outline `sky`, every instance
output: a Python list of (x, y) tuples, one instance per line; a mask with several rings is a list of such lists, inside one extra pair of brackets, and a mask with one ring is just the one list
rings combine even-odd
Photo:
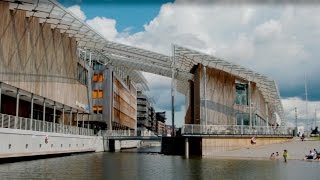
[[(315, 112), (318, 111), (318, 125), (320, 125), (320, 58), (319, 44), (320, 30), (320, 2), (307, 1), (308, 3), (276, 3), (256, 3), (252, 1), (218, 1), (200, 0), (196, 1), (180, 0), (173, 1), (157, 0), (148, 1), (110, 0), (93, 1), (87, 0), (59, 0), (63, 5), (103, 35), (108, 40), (126, 44), (165, 54), (171, 56), (171, 44), (182, 45), (226, 60), (246, 67), (274, 79), (278, 84), (285, 114), (291, 126), (294, 122), (294, 108), (297, 107), (299, 124), (303, 124), (306, 119), (315, 119)], [(151, 74), (145, 73), (150, 89), (149, 95), (154, 97), (156, 101), (155, 107), (156, 111), (167, 111), (167, 124), (171, 124), (170, 79)], [(176, 101), (176, 119), (178, 126), (183, 125), (185, 110), (184, 95), (178, 94)], [(305, 82), (307, 83), (308, 95), (308, 103), (305, 102)]]

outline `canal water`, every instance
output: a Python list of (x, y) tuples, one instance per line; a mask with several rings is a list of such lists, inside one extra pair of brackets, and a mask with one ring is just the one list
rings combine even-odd
[(320, 161), (316, 162), (308, 162), (300, 160), (289, 160), (287, 164), (280, 160), (232, 160), (196, 158), (186, 159), (180, 156), (167, 156), (156, 153), (157, 149), (143, 149), (138, 151), (132, 150), (119, 153), (92, 153), (53, 158), (4, 164), (0, 164), (0, 179), (71, 179), (75, 179), (79, 180), (84, 179), (113, 179), (117, 180), (122, 179), (147, 179), (145, 180), (154, 179), (172, 180), (181, 179), (185, 180), (192, 179), (228, 179), (261, 180), (265, 179), (276, 180), (286, 179), (291, 180), (320, 180)]

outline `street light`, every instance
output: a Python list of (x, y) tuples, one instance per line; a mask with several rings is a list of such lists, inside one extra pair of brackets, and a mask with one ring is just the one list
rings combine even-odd
[(298, 130), (298, 124), (297, 111), (297, 107), (296, 107), (293, 109), (289, 110), (289, 112), (293, 111), (294, 109), (295, 113), (295, 127), (294, 136), (297, 136)]
[(320, 110), (320, 109), (315, 108), (315, 112), (314, 123), (314, 128), (317, 127), (317, 110)]
[(296, 124), (294, 136), (297, 136), (298, 130), (297, 116), (297, 109), (295, 106), (295, 124)]

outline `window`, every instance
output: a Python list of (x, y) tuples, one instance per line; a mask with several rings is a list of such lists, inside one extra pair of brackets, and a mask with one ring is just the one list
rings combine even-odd
[(248, 105), (248, 86), (249, 85), (245, 84), (239, 82), (236, 82), (235, 86), (236, 90), (236, 98), (235, 103), (241, 105)]
[(103, 110), (103, 107), (102, 106), (98, 106), (97, 108), (98, 114), (102, 114)]
[(98, 92), (98, 98), (103, 98), (103, 92), (104, 91), (100, 90)]
[(78, 77), (77, 77), (79, 82), (82, 84), (87, 85), (87, 82), (88, 72), (82, 65), (78, 63), (77, 65), (77, 69)]
[(256, 114), (255, 116), (256, 126), (266, 126), (267, 124), (265, 120), (263, 118)]
[(98, 90), (94, 90), (93, 93), (93, 98), (98, 98)]
[(97, 114), (97, 106), (93, 106), (93, 113), (96, 114)]
[(99, 74), (98, 81), (101, 82), (103, 81), (103, 74)]
[(93, 79), (94, 82), (98, 82), (98, 74), (94, 74)]
[(249, 113), (237, 113), (236, 115), (237, 125), (248, 125), (246, 126), (250, 125), (250, 122)]

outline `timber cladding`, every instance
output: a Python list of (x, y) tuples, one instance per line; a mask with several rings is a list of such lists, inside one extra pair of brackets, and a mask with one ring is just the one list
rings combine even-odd
[(136, 129), (137, 117), (137, 111), (136, 90), (133, 86), (127, 87), (116, 78), (114, 78), (114, 104), (113, 109), (114, 117), (113, 117), (115, 122), (119, 123), (132, 129)]
[(60, 33), (59, 29), (52, 29), (50, 25), (45, 23), (39, 23), (39, 19), (35, 17), (26, 17), (26, 13), (21, 10), (9, 10), (9, 4), (5, 2), (0, 2), (0, 81), (7, 83), (16, 87), (46, 98), (62, 103), (69, 106), (77, 108), (76, 101), (86, 104), (88, 103), (86, 87), (77, 81), (77, 63), (78, 61), (76, 40), (65, 33)]
[[(207, 125), (232, 125), (236, 124), (236, 113), (249, 113), (249, 105), (239, 105), (235, 103), (236, 94), (235, 85), (236, 80), (241, 80), (241, 79), (231, 74), (217, 69), (206, 67), (206, 84), (205, 99), (204, 97), (204, 87), (203, 65), (200, 64), (194, 74), (194, 78), (193, 82), (190, 82), (190, 88), (189, 101), (193, 101), (193, 103), (189, 103), (189, 106), (186, 113), (185, 123), (197, 124), (204, 123), (205, 117), (207, 115)], [(269, 122), (271, 123), (275, 120), (271, 115), (271, 111), (268, 107), (268, 115), (266, 115), (266, 102), (261, 93), (254, 82), (251, 82), (250, 89), (250, 93), (249, 97), (251, 98), (252, 107), (251, 109), (253, 114), (256, 114), (265, 119), (269, 116)], [(205, 108), (205, 100), (206, 99), (207, 111)]]

